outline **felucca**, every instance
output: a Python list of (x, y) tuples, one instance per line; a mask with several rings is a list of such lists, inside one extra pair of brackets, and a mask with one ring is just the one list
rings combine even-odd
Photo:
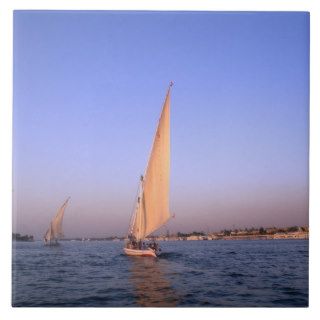
[(134, 211), (132, 215), (126, 243), (124, 249), (125, 254), (136, 256), (151, 256), (155, 257), (159, 255), (161, 251), (158, 244), (154, 241), (150, 242), (145, 241), (148, 236), (166, 223), (170, 219), (169, 202), (169, 185), (170, 163), (170, 93), (173, 83), (171, 82), (167, 92), (156, 132), (154, 138), (150, 156), (144, 176), (141, 176), (138, 194)]
[(44, 236), (44, 244), (47, 245), (54, 246), (52, 245), (57, 245), (60, 243), (57, 241), (63, 237), (62, 226), (63, 219), (65, 210), (69, 201), (70, 197), (63, 203), (63, 204), (56, 214), (54, 218), (53, 218), (47, 231), (45, 235)]

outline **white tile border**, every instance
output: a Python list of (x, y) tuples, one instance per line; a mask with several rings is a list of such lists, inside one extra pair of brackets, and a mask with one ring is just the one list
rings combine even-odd
[[(1, 219), (0, 230), (1, 238), (0, 245), (1, 251), (0, 270), (1, 284), (0, 317), (4, 319), (59, 319), (75, 318), (79, 320), (86, 319), (100, 319), (112, 316), (119, 317), (136, 317), (155, 320), (165, 317), (167, 313), (172, 317), (186, 318), (207, 317), (225, 318), (236, 317), (240, 319), (267, 319), (276, 317), (278, 319), (314, 319), (319, 310), (318, 295), (318, 290), (320, 286), (318, 273), (320, 269), (319, 261), (320, 209), (319, 211), (320, 169), (319, 143), (320, 137), (320, 106), (319, 99), (320, 85), (319, 46), (320, 18), (319, 1), (257, 0), (204, 0), (192, 1), (166, 0), (158, 1), (138, 0), (134, 1), (72, 0), (54, 0), (50, 1), (38, 0), (2, 0), (0, 4), (0, 85), (0, 208)], [(12, 95), (12, 12), (17, 9), (92, 10), (187, 10), (240, 11), (309, 11), (311, 15), (311, 61), (310, 130), (311, 137), (310, 168), (310, 248), (310, 307), (301, 309), (289, 308), (284, 309), (264, 308), (243, 308), (239, 309), (217, 308), (200, 309), (196, 308), (157, 309), (156, 312), (153, 308), (137, 309), (81, 308), (70, 308), (66, 309), (58, 308), (11, 308), (11, 196), (12, 184), (11, 179)]]

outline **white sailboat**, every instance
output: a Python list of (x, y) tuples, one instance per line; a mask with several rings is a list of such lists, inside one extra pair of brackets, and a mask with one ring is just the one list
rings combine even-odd
[(170, 91), (173, 83), (171, 82), (167, 93), (155, 135), (150, 156), (144, 176), (141, 176), (139, 190), (134, 211), (132, 216), (127, 239), (124, 249), (125, 254), (137, 256), (151, 256), (155, 257), (159, 255), (161, 250), (156, 242), (146, 243), (144, 241), (150, 234), (157, 230), (167, 222), (170, 218), (169, 203), (169, 185), (170, 163)]
[(58, 240), (62, 238), (63, 237), (62, 226), (63, 219), (65, 210), (69, 201), (70, 197), (63, 203), (63, 204), (58, 211), (55, 216), (52, 220), (48, 229), (45, 235), (44, 236), (44, 241), (45, 245), (59, 245)]

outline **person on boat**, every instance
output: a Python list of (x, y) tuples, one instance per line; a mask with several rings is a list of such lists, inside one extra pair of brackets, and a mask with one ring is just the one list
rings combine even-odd
[(158, 244), (154, 241), (150, 243), (148, 247), (153, 250), (156, 251), (158, 251)]
[(137, 243), (134, 236), (131, 233), (128, 237), (127, 248), (132, 249), (136, 249), (137, 245)]

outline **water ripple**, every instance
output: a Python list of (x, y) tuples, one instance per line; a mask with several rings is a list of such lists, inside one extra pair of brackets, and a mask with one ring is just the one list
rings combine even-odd
[(12, 305), (18, 307), (195, 307), (308, 307), (308, 241), (304, 240), (269, 240), (264, 241), (193, 241), (165, 242), (161, 243), (163, 254), (158, 258), (135, 258), (124, 256), (122, 248), (123, 242), (64, 242), (57, 248), (44, 247), (41, 242), (25, 243), (16, 243), (13, 247), (12, 274), (13, 287), (12, 296)]

